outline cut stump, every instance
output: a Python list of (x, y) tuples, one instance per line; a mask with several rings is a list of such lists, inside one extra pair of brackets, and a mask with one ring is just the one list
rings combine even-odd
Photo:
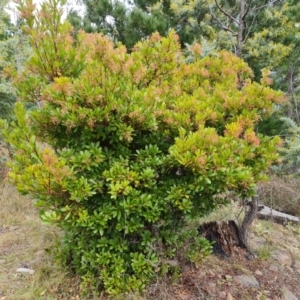
[(228, 258), (236, 255), (240, 253), (241, 248), (242, 248), (247, 250), (243, 242), (240, 238), (238, 225), (232, 220), (227, 221), (217, 222), (210, 222), (202, 224), (198, 229), (199, 233), (208, 240), (213, 243), (213, 253), (224, 258)]
[(202, 224), (198, 229), (200, 234), (210, 241), (214, 243), (213, 248), (214, 253), (225, 258), (231, 257), (239, 253), (241, 249), (245, 249), (247, 253), (246, 258), (250, 260), (254, 259), (254, 256), (251, 252), (248, 245), (248, 234), (249, 228), (253, 221), (256, 216), (258, 209), (258, 196), (253, 196), (251, 200), (245, 203), (245, 216), (243, 221), (240, 227), (232, 220), (220, 222), (210, 222)]

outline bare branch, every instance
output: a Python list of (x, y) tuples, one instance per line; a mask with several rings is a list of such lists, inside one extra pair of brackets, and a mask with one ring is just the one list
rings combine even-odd
[(255, 8), (254, 8), (250, 11), (260, 10), (264, 8), (270, 6), (268, 7), (272, 6), (272, 4), (276, 3), (276, 0), (273, 0), (273, 1), (259, 7)]
[(210, 12), (213, 17), (221, 26), (223, 30), (228, 31), (234, 35), (235, 36), (238, 34), (232, 30), (227, 26), (222, 23), (213, 12), (210, 5), (208, 4)]
[(245, 32), (247, 29), (247, 32), (243, 40), (244, 43), (248, 38), (250, 34), (250, 33), (254, 31), (254, 29), (251, 29), (254, 27), (254, 23), (256, 19), (257, 15), (256, 14), (253, 18), (250, 26), (245, 28)]
[(215, 3), (220, 11), (228, 17), (238, 25), (239, 25), (239, 21), (237, 20), (223, 9), (219, 4), (217, 1), (218, 0), (215, 0)]
[(252, 0), (250, 0), (250, 4), (249, 2), (248, 7), (245, 13), (242, 17), (242, 20), (244, 20), (249, 12), (250, 11), (251, 3), (252, 5)]
[(254, 23), (256, 20), (258, 16), (258, 15), (265, 6), (260, 6), (262, 7), (256, 8), (251, 10), (251, 12), (255, 12), (253, 11), (257, 10), (255, 13), (255, 14), (252, 19), (250, 26), (245, 27), (245, 32), (247, 29), (247, 32), (245, 36), (243, 41), (245, 42), (248, 38), (250, 34), (250, 33), (254, 31), (252, 28), (254, 27)]

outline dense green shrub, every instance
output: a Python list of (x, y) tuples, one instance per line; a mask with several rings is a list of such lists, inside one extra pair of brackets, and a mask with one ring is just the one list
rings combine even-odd
[(27, 113), (20, 101), (16, 106), (16, 123), (1, 122), (2, 134), (15, 151), (9, 175), (20, 192), (32, 194), (44, 220), (56, 224), (65, 230), (64, 243), (69, 260), (86, 285), (103, 285), (107, 292), (115, 294), (131, 290), (142, 290), (164, 267), (164, 261), (175, 256), (179, 248), (189, 239), (190, 247), (186, 256), (197, 261), (197, 250), (203, 246), (203, 253), (207, 252), (207, 243), (184, 229), (188, 219), (203, 216), (227, 201), (221, 196), (228, 191), (235, 191), (244, 195), (252, 194), (256, 183), (264, 177), (264, 170), (277, 158), (275, 148), (279, 140), (255, 134), (254, 128), (260, 115), (270, 113), (274, 102), (281, 101), (281, 94), (269, 88), (267, 75), (260, 84), (251, 81), (252, 72), (244, 62), (230, 53), (222, 52), (213, 57), (199, 58), (200, 45), (193, 46), (195, 61), (188, 65), (180, 51), (177, 35), (172, 31), (165, 39), (154, 33), (149, 39), (137, 44), (130, 55), (122, 44), (114, 47), (109, 38), (98, 34), (79, 33), (75, 42), (72, 37), (72, 29), (68, 23), (61, 23), (58, 3), (54, 0), (42, 5), (41, 11), (34, 17), (30, 3), (22, 7), (23, 16), (28, 20), (25, 29), (36, 52), (22, 75), (16, 76), (15, 83), (21, 101), (42, 103), (40, 108)]

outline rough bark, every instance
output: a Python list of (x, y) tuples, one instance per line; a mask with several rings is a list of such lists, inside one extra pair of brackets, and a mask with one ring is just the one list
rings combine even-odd
[(234, 256), (238, 253), (238, 247), (243, 247), (242, 241), (239, 236), (239, 229), (235, 221), (231, 220), (230, 221), (214, 222), (210, 222), (202, 224), (199, 228), (199, 233), (209, 241), (213, 242), (213, 252), (217, 255), (223, 258), (228, 258)]
[(258, 209), (258, 197), (254, 196), (251, 201), (247, 203), (245, 210), (245, 216), (242, 223), (239, 227), (234, 220), (219, 222), (210, 222), (202, 224), (199, 228), (199, 233), (213, 243), (213, 249), (214, 253), (224, 258), (228, 258), (234, 256), (239, 253), (241, 248), (246, 250), (247, 254), (246, 257), (249, 259), (253, 259), (254, 257), (250, 250), (248, 243), (248, 236), (249, 228), (256, 216)]
[(238, 29), (237, 40), (237, 44), (236, 55), (241, 58), (242, 58), (242, 50), (244, 42), (244, 36), (243, 38), (244, 31), (244, 27), (245, 9), (245, 2), (246, 1), (242, 0), (240, 2), (240, 13), (238, 25), (239, 25)]
[(295, 121), (298, 124), (296, 125), (300, 125), (300, 119), (298, 109), (297, 101), (295, 97), (294, 84), (295, 71), (295, 67), (291, 65), (289, 71), (287, 75), (288, 87), (288, 94), (290, 97), (290, 102), (288, 108), (288, 117)]
[(258, 208), (258, 196), (253, 196), (251, 200), (251, 202), (248, 202), (245, 209), (245, 216), (243, 221), (239, 229), (240, 237), (241, 240), (246, 250), (250, 253), (251, 253), (248, 243), (248, 236), (249, 228), (255, 218), (257, 214)]

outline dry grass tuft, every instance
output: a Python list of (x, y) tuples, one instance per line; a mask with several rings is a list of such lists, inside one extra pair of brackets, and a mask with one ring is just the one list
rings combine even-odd
[[(54, 299), (58, 299), (55, 297), (51, 298), (52, 292), (59, 290), (61, 284), (70, 280), (65, 271), (55, 266), (48, 252), (55, 244), (61, 235), (61, 232), (53, 226), (48, 226), (42, 223), (32, 202), (29, 198), (19, 195), (13, 186), (4, 181), (0, 185), (0, 290), (0, 299), (11, 300)], [(16, 269), (26, 267), (36, 270), (34, 275), (22, 274), (16, 273)]]
[(244, 210), (239, 201), (236, 201), (232, 200), (231, 202), (226, 205), (222, 206), (221, 206), (207, 216), (202, 218), (196, 221), (201, 224), (208, 222), (215, 221), (221, 221), (234, 220), (237, 222), (241, 222), (244, 216)]
[(7, 159), (9, 156), (9, 151), (3, 146), (2, 145), (0, 140), (0, 181), (2, 181), (5, 177), (7, 174), (8, 169), (7, 168), (6, 163)]
[(296, 216), (300, 216), (300, 178), (288, 177), (289, 176), (284, 177), (272, 176), (269, 181), (260, 184), (259, 195), (260, 202), (274, 209)]

